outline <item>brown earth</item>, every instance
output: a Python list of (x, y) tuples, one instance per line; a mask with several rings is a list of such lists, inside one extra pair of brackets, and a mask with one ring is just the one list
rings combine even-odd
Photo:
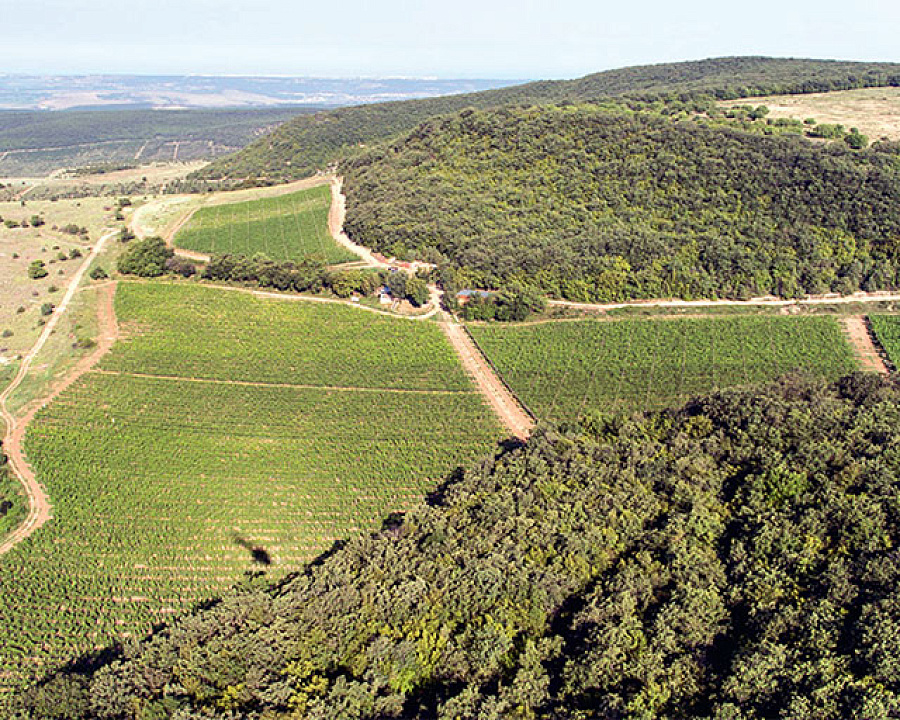
[(509, 430), (512, 435), (522, 440), (527, 440), (535, 425), (534, 421), (495, 372), (463, 326), (447, 319), (440, 324), (454, 349), (457, 353), (463, 366), (503, 425)]
[(865, 317), (859, 316), (844, 318), (843, 322), (846, 333), (859, 361), (862, 370), (888, 375), (889, 371), (875, 345)]

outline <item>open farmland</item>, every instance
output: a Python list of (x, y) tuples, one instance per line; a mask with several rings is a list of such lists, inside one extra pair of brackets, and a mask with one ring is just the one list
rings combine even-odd
[(518, 396), (540, 419), (573, 420), (584, 410), (631, 411), (664, 407), (712, 390), (767, 380), (800, 368), (832, 379), (855, 368), (855, 359), (835, 319), (824, 317), (718, 317), (697, 319), (553, 322), (527, 325), (474, 325), (469, 329), (485, 353)]
[(894, 369), (900, 367), (900, 316), (896, 315), (873, 314), (868, 317), (871, 327), (874, 332), (878, 342), (884, 350)]
[(188, 250), (213, 254), (230, 254), (250, 256), (260, 253), (274, 260), (297, 260), (311, 256), (318, 256), (333, 264), (359, 259), (335, 243), (328, 231), (328, 213), (331, 201), (331, 191), (329, 185), (321, 185), (295, 193), (245, 202), (201, 208), (177, 234), (174, 241), (176, 246)]
[(38, 415), (27, 436), (27, 452), (54, 505), (52, 522), (0, 560), (0, 621), (6, 629), (0, 650), (0, 676), (11, 686), (39, 671), (41, 663), (56, 662), (118, 638), (143, 634), (151, 625), (218, 593), (255, 569), (277, 576), (298, 568), (342, 537), (373, 528), (388, 512), (408, 507), (456, 466), (486, 453), (502, 434), (491, 413), (463, 373), (437, 325), (382, 317), (343, 306), (255, 298), (245, 293), (198, 286), (122, 283), (116, 305), (124, 336), (97, 370), (90, 372)]

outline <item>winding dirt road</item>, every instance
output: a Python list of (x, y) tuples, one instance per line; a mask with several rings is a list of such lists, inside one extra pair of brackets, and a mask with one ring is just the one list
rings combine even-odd
[(74, 370), (45, 397), (29, 406), (22, 418), (17, 418), (7, 409), (7, 401), (24, 380), (36, 357), (44, 346), (71, 302), (88, 268), (106, 244), (116, 234), (113, 230), (102, 237), (87, 256), (73, 277), (59, 306), (51, 316), (37, 342), (23, 359), (16, 376), (0, 395), (0, 413), (7, 428), (2, 448), (9, 458), (10, 468), (23, 486), (28, 499), (29, 511), (23, 523), (5, 538), (0, 545), (0, 556), (27, 538), (51, 518), (51, 505), (45, 491), (36, 478), (24, 454), (23, 443), (25, 432), (29, 423), (39, 409), (56, 397), (94, 364), (111, 346), (115, 339), (115, 319), (112, 301), (115, 290), (115, 285), (106, 285), (98, 290), (98, 313), (100, 317), (100, 336), (95, 350), (77, 364)]
[(375, 257), (371, 250), (355, 243), (347, 236), (343, 229), (346, 213), (346, 197), (342, 194), (343, 177), (332, 177), (331, 184), (332, 202), (329, 210), (328, 221), (329, 232), (334, 240), (343, 247), (356, 255), (370, 267), (388, 268), (391, 264)]

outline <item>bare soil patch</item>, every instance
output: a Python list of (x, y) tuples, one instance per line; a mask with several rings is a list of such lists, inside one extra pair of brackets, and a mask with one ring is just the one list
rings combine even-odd
[(850, 342), (859, 360), (861, 369), (872, 372), (888, 375), (889, 371), (875, 344), (866, 320), (864, 316), (854, 316), (843, 319), (844, 327)]
[(855, 90), (808, 94), (745, 98), (738, 100), (719, 102), (720, 107), (731, 107), (737, 105), (764, 105), (770, 109), (770, 117), (804, 120), (812, 117), (820, 123), (841, 124), (848, 128), (857, 127), (873, 141), (883, 138), (894, 140), (900, 139), (900, 88), (867, 88)]

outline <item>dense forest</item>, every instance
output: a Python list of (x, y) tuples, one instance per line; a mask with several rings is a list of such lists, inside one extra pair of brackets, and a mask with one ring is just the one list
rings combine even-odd
[(900, 64), (764, 58), (760, 57), (734, 57), (699, 61), (632, 67), (593, 74), (576, 80), (535, 82), (517, 86), (455, 96), (368, 105), (332, 110), (297, 118), (236, 154), (218, 160), (195, 175), (197, 179), (253, 179), (257, 182), (275, 182), (301, 178), (322, 170), (348, 153), (368, 144), (393, 137), (410, 130), (425, 120), (471, 108), (483, 109), (504, 106), (594, 101), (614, 97), (645, 99), (706, 95), (720, 100), (771, 94), (817, 92), (875, 86), (900, 85)]
[(267, 587), (258, 578), (142, 641), (57, 673), (21, 697), (18, 718), (480, 718), (847, 718), (884, 719), (900, 714), (900, 602), (895, 595), (900, 578), (900, 390), (876, 376), (858, 374), (829, 385), (794, 377), (756, 391), (733, 391), (694, 401), (683, 409), (633, 417), (590, 415), (568, 429), (541, 428), (527, 447), (506, 449), (466, 473), (457, 473), (420, 508), (388, 520), (378, 534), (349, 539), (293, 577)]
[(881, 143), (866, 151), (854, 151), (844, 143), (823, 144), (792, 136), (767, 136), (711, 120), (678, 121), (657, 114), (575, 105), (467, 111), (425, 123), (404, 138), (343, 163), (348, 210), (345, 230), (358, 242), (396, 256), (414, 255), (450, 264), (455, 287), (501, 288), (512, 283), (528, 284), (553, 296), (586, 302), (674, 296), (746, 298), (770, 293), (791, 298), (805, 293), (846, 292), (897, 287), (900, 267), (900, 154), (896, 145)]

